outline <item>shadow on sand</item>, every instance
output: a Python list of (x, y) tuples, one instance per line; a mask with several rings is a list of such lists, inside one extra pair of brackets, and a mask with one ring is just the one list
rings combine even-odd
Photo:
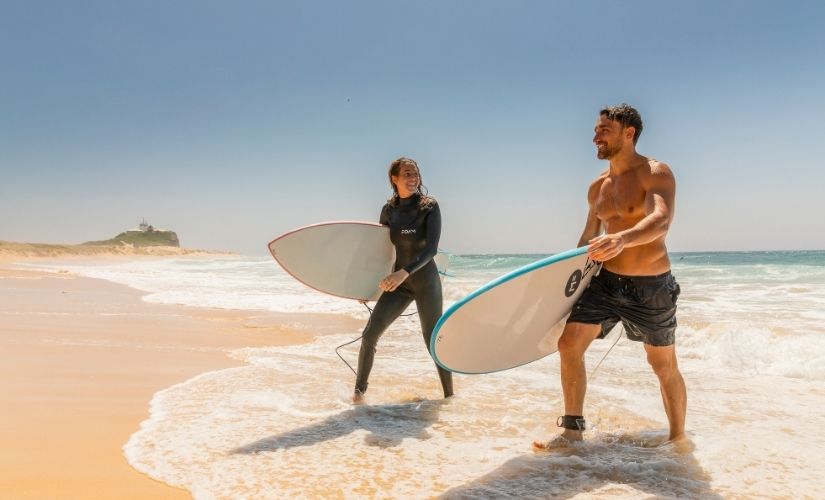
[[(664, 443), (666, 437), (647, 432), (615, 435), (601, 435), (595, 439), (564, 448), (526, 454), (509, 460), (495, 470), (465, 485), (448, 490), (440, 497), (445, 499), (494, 498), (541, 499), (547, 498), (562, 499), (608, 487), (603, 493), (610, 496), (610, 485), (623, 485), (656, 498), (681, 498), (723, 499), (711, 489), (709, 475), (703, 470), (693, 455), (695, 446), (688, 439), (678, 443)], [(627, 488), (617, 488), (612, 494), (627, 494)]]
[(448, 402), (444, 400), (430, 401), (426, 400), (406, 403), (379, 405), (368, 405), (358, 406), (311, 425), (259, 440), (232, 450), (230, 454), (252, 454), (304, 446), (312, 446), (319, 443), (341, 437), (362, 429), (370, 432), (365, 438), (365, 444), (385, 448), (397, 446), (406, 438), (430, 439), (426, 429), (437, 421), (441, 406)]

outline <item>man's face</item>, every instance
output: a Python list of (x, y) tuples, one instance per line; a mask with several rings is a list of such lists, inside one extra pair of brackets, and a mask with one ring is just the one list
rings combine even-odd
[(611, 158), (618, 154), (622, 149), (627, 139), (627, 129), (618, 122), (609, 119), (604, 115), (600, 115), (594, 128), (595, 133), (593, 138), (593, 142), (597, 148), (597, 157), (602, 160)]

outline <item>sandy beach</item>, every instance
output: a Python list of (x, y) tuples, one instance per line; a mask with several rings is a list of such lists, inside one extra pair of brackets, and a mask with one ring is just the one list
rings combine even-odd
[(50, 273), (15, 269), (13, 255), (0, 262), (0, 399), (3, 411), (0, 415), (0, 498), (190, 498), (190, 494), (149, 478), (129, 466), (121, 448), (147, 417), (153, 393), (203, 372), (243, 364), (227, 354), (238, 347), (285, 345), (310, 340), (308, 332), (282, 326), (284, 318), (221, 310), (150, 304), (141, 301), (141, 291), (102, 280), (74, 276), (66, 272)]

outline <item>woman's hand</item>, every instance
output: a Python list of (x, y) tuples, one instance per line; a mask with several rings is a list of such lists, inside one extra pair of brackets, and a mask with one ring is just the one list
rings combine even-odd
[(409, 274), (406, 270), (400, 269), (387, 276), (379, 282), (379, 288), (386, 292), (391, 292), (395, 290), (399, 285), (405, 281)]

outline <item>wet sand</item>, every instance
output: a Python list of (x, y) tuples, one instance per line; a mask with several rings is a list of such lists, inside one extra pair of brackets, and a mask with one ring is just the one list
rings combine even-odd
[[(155, 392), (204, 372), (242, 364), (229, 356), (230, 351), (240, 347), (282, 345), (306, 342), (311, 339), (310, 329), (289, 327), (289, 316), (147, 304), (141, 301), (139, 291), (113, 283), (61, 273), (49, 273), (16, 269), (8, 260), (0, 263), (0, 404), (4, 410), (0, 414), (0, 498), (190, 498), (190, 493), (153, 480), (129, 466), (121, 448), (149, 414), (149, 402)], [(319, 317), (317, 324), (333, 320)], [(306, 324), (308, 315), (301, 315), (301, 321)]]

